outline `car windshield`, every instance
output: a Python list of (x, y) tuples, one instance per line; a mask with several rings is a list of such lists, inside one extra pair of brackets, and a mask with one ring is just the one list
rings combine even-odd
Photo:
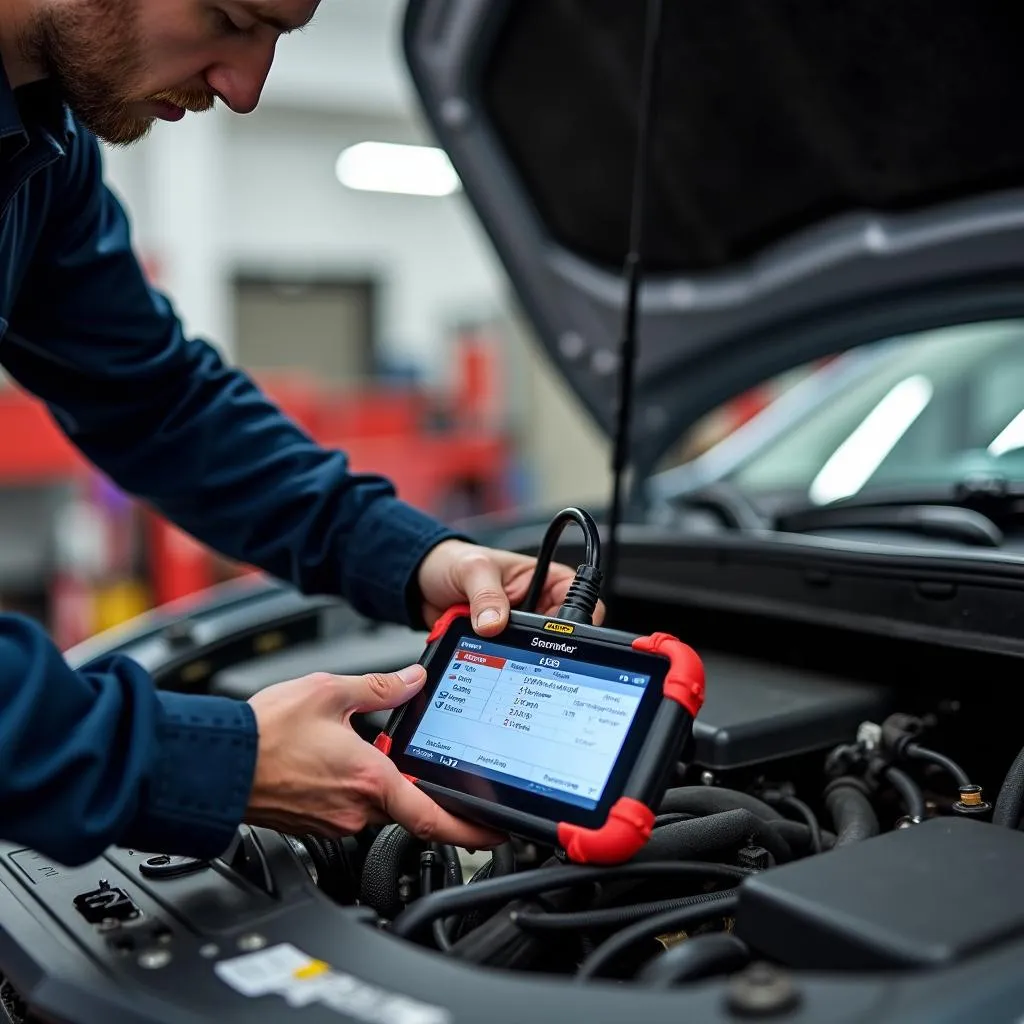
[(976, 473), (997, 473), (1009, 479), (1024, 479), (1024, 320), (956, 326), (887, 340), (802, 375), (800, 382), (729, 437), (677, 471), (664, 475), (679, 491), (724, 478), (754, 498), (820, 504), (884, 488), (951, 484)]

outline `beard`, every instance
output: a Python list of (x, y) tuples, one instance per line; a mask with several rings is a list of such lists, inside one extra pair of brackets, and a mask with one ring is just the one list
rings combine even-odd
[(20, 42), (24, 56), (45, 71), (82, 125), (100, 139), (113, 146), (127, 146), (144, 139), (151, 129), (156, 118), (139, 114), (138, 105), (143, 101), (165, 102), (188, 111), (203, 112), (214, 107), (215, 95), (205, 91), (170, 89), (143, 96), (132, 86), (141, 80), (147, 68), (137, 30), (137, 0), (79, 0), (74, 4), (55, 5), (42, 12)]

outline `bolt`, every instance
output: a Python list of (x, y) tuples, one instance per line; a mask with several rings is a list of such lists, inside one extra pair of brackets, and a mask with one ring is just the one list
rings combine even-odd
[(904, 815), (895, 822), (895, 828), (898, 830), (903, 830), (922, 823), (923, 819), (917, 816)]
[(253, 951), (261, 949), (266, 945), (266, 939), (262, 936), (256, 933), (249, 933), (240, 937), (238, 941), (239, 948), (246, 951)]
[(162, 949), (143, 952), (138, 959), (139, 966), (148, 969), (158, 969), (163, 967), (170, 963), (172, 956), (167, 950)]
[(206, 959), (214, 959), (219, 953), (219, 947), (213, 943), (207, 943), (199, 948), (199, 955)]
[(705, 786), (714, 786), (716, 782), (715, 774), (707, 769), (701, 773), (700, 780), (701, 784)]
[(731, 978), (727, 993), (727, 1008), (735, 1014), (746, 1016), (767, 1016), (792, 1009), (799, 1002), (799, 993), (788, 976), (770, 964), (756, 963)]

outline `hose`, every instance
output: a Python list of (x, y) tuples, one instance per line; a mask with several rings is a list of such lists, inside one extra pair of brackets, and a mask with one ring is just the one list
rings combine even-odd
[(740, 791), (719, 787), (690, 786), (671, 789), (666, 792), (658, 809), (660, 813), (685, 812), (701, 815), (707, 815), (735, 809), (744, 809), (768, 821), (784, 820), (784, 816), (765, 802)]
[(660, 814), (655, 818), (654, 827), (655, 829), (681, 821), (686, 821), (693, 820), (698, 815), (682, 812), (671, 812)]
[(367, 856), (363, 869), (360, 887), (360, 902), (373, 908), (382, 918), (391, 919), (401, 913), (404, 905), (399, 894), (399, 878), (404, 872), (416, 873), (420, 841), (403, 827), (393, 824), (383, 828), (374, 841)]
[(663, 932), (687, 930), (713, 919), (734, 912), (738, 904), (738, 896), (732, 892), (717, 894), (702, 904), (670, 910), (649, 917), (617, 933), (601, 944), (593, 954), (584, 961), (575, 977), (577, 983), (596, 977), (610, 964), (635, 944)]
[(900, 769), (890, 766), (884, 769), (883, 776), (899, 794), (909, 816), (917, 821), (921, 821), (925, 818), (926, 812), (925, 800), (921, 789), (913, 779)]
[(1015, 830), (1019, 825), (1024, 804), (1024, 749), (1022, 749), (1013, 762), (1003, 782), (994, 808), (992, 822)]
[(672, 947), (648, 963), (636, 976), (636, 980), (653, 988), (669, 988), (680, 983), (705, 979), (720, 974), (733, 972), (746, 966), (750, 958), (750, 951), (746, 944), (734, 935), (727, 933), (701, 934)]
[(468, 886), (437, 892), (407, 907), (391, 923), (391, 932), (399, 937), (415, 938), (437, 918), (452, 916), (461, 912), (575, 886), (636, 879), (677, 878), (720, 879), (737, 881), (753, 873), (748, 869), (727, 865), (702, 862), (667, 863), (663, 862), (629, 863), (613, 867), (593, 866), (561, 866), (509, 877), (493, 878)]
[(752, 844), (763, 846), (779, 864), (793, 860), (792, 850), (771, 824), (749, 810), (737, 808), (686, 821), (676, 822), (655, 830), (643, 849), (633, 858), (634, 862), (652, 860), (688, 860), (706, 858), (725, 850), (733, 850)]
[(933, 764), (945, 770), (953, 779), (958, 788), (972, 786), (971, 780), (963, 768), (952, 759), (939, 752), (915, 743), (908, 743), (904, 749), (904, 754), (909, 758)]
[(717, 898), (722, 893), (714, 892), (663, 900), (579, 912), (551, 913), (520, 911), (512, 915), (513, 922), (525, 930), (546, 931), (578, 931), (620, 927), (664, 911), (700, 905)]
[(825, 792), (825, 805), (837, 832), (835, 847), (840, 847), (859, 842), (879, 834), (880, 828), (877, 816), (868, 798), (864, 792), (860, 780), (849, 776), (841, 776), (828, 785)]
[(812, 809), (803, 801), (794, 796), (781, 795), (777, 802), (779, 807), (790, 811), (803, 819), (809, 831), (811, 849), (815, 853), (821, 853), (823, 849), (823, 841), (819, 823)]
[(490, 877), (500, 877), (514, 874), (516, 870), (515, 852), (512, 843), (506, 842), (496, 847), (492, 852)]
[[(809, 826), (803, 823), (786, 819), (782, 821), (774, 821), (770, 823), (771, 827), (793, 850), (795, 854), (804, 854), (816, 852), (814, 848), (814, 841)], [(823, 852), (832, 849), (836, 842), (836, 834), (818, 827)]]
[(447, 844), (432, 844), (432, 848), (441, 859), (445, 869), (444, 888), (462, 886), (464, 881), (462, 868), (458, 853), (454, 846)]

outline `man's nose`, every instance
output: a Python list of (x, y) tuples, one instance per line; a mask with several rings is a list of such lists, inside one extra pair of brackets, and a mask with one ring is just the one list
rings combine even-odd
[(259, 50), (255, 49), (241, 57), (233, 56), (231, 61), (215, 65), (209, 69), (206, 76), (208, 85), (235, 113), (247, 114), (256, 109), (273, 63), (276, 45), (260, 43)]

